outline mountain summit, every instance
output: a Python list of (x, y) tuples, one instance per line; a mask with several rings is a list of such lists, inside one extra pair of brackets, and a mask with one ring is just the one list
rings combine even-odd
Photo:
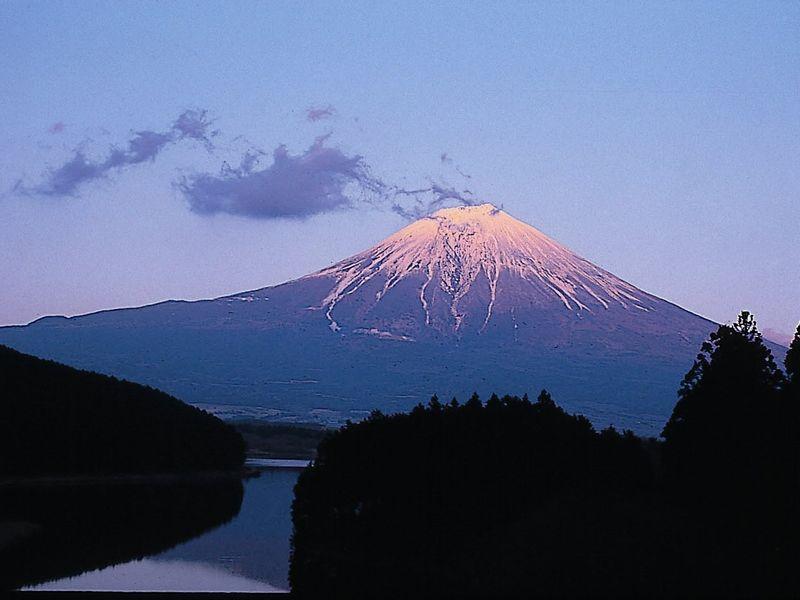
[[(321, 303), (332, 331), (340, 331), (350, 323), (351, 329), (368, 327), (382, 333), (409, 337), (422, 334), (429, 328), (444, 334), (508, 330), (510, 334), (519, 329), (519, 311), (568, 311), (577, 319), (616, 307), (628, 311), (649, 311), (654, 309), (654, 298), (577, 255), (536, 229), (514, 218), (491, 204), (443, 209), (404, 228), (374, 247), (307, 277), (333, 279), (334, 285)], [(416, 317), (406, 309), (417, 308)]]
[(416, 221), (367, 250), (307, 276), (279, 285), (197, 302), (170, 301), (140, 308), (105, 311), (73, 318), (47, 317), (24, 327), (0, 328), (0, 342), (36, 355), (153, 385), (188, 401), (209, 406), (223, 414), (248, 414), (286, 420), (339, 421), (367, 414), (371, 409), (404, 410), (436, 393), (445, 398), (481, 393), (536, 393), (546, 386), (563, 405), (588, 415), (599, 424), (615, 423), (645, 433), (657, 433), (673, 406), (677, 386), (714, 324), (625, 282), (491, 204), (443, 209)]

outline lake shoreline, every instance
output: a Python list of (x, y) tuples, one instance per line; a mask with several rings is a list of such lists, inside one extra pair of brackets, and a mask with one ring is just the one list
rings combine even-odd
[[(175, 484), (167, 482), (175, 477), (160, 476), (155, 484), (152, 477), (117, 477), (118, 484), (76, 485), (40, 485), (0, 488), (0, 498), (8, 498), (8, 509), (0, 520), (0, 542), (7, 541), (4, 557), (20, 557), (15, 547), (25, 551), (18, 568), (7, 573), (11, 587), (30, 589), (37, 585), (36, 592), (61, 590), (178, 593), (219, 592), (271, 592), (288, 590), (288, 562), (292, 529), (291, 506), (299, 468), (267, 468), (247, 470), (256, 476), (239, 479), (239, 472), (195, 476), (183, 473)], [(64, 546), (46, 556), (38, 555), (38, 548), (52, 548), (45, 535)]]
[(260, 471), (271, 469), (304, 469), (314, 460), (310, 458), (283, 458), (261, 457), (248, 457), (245, 464), (246, 468)]
[(201, 471), (179, 472), (99, 474), (49, 475), (29, 477), (0, 478), (0, 490), (21, 487), (39, 487), (73, 485), (97, 485), (101, 484), (126, 485), (148, 484), (163, 485), (179, 483), (211, 483), (224, 480), (238, 479), (243, 480), (259, 476), (260, 472), (267, 469), (303, 469), (312, 459), (282, 458), (268, 458), (255, 456), (248, 457), (244, 465), (239, 469), (227, 471)]

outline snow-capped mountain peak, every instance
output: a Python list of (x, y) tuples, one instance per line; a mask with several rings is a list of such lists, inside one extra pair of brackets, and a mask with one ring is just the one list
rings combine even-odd
[[(534, 304), (542, 306), (556, 302), (564, 310), (580, 315), (608, 309), (612, 306), (643, 311), (652, 310), (650, 296), (579, 256), (533, 227), (514, 218), (492, 204), (442, 209), (407, 226), (373, 247), (310, 276), (332, 278), (335, 282), (321, 304), (333, 330), (338, 331), (344, 326), (388, 325), (377, 307), (393, 293), (416, 294), (420, 318), (424, 325), (443, 331), (460, 331), (467, 318), (479, 332), (485, 331), (498, 311), (512, 313), (514, 308)], [(355, 324), (338, 317), (345, 303), (352, 305), (359, 298)], [(370, 323), (370, 314), (374, 314), (376, 323)], [(406, 323), (399, 329), (410, 331)]]

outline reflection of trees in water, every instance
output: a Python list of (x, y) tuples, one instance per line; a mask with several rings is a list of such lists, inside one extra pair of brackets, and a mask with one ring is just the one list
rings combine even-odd
[[(96, 485), (48, 485), (8, 488), (0, 492), (0, 589), (11, 589), (66, 577), (159, 553), (230, 521), (239, 513), (243, 497), (241, 480), (233, 479), (199, 480), (164, 483), (120, 483)], [(21, 533), (16, 540), (3, 542), (3, 527), (8, 531)]]

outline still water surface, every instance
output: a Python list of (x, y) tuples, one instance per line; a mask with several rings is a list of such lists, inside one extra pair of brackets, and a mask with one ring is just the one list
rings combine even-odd
[(264, 468), (260, 477), (245, 481), (243, 499), (238, 514), (229, 521), (161, 553), (25, 588), (39, 590), (158, 591), (287, 591), (288, 562), (291, 527), (290, 509), (293, 495), (293, 487), (300, 472), (299, 465)]

